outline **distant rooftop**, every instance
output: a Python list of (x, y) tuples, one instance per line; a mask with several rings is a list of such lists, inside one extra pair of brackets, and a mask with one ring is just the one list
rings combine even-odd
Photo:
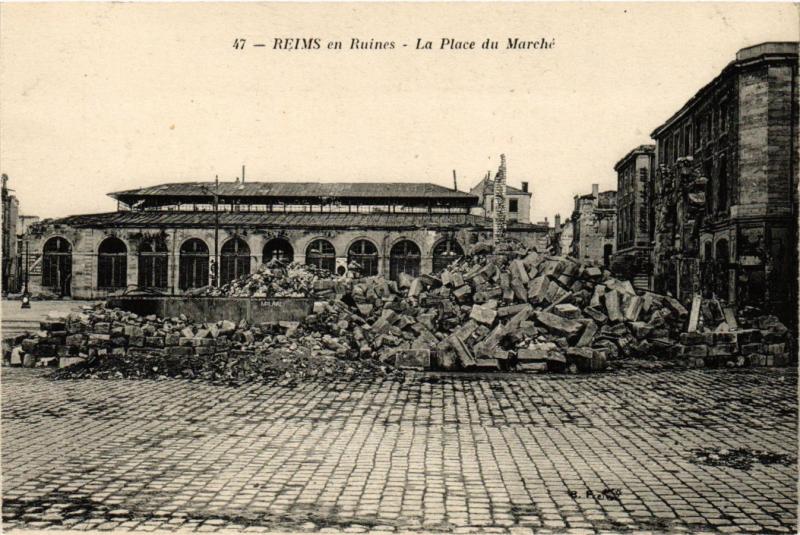
[(617, 171), (623, 166), (631, 159), (635, 156), (642, 154), (654, 154), (655, 150), (655, 145), (651, 144), (641, 145), (633, 149), (629, 152), (614, 165), (614, 170)]

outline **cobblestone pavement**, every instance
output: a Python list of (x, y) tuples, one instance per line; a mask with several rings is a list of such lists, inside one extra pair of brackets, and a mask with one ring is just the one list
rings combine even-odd
[[(414, 375), (404, 383), (378, 382), (307, 384), (291, 388), (263, 385), (235, 388), (178, 380), (151, 381), (113, 380), (50, 381), (43, 370), (2, 369), (2, 459), (4, 527), (77, 529), (314, 531), (373, 532), (433, 531), (521, 533), (542, 532), (643, 531), (794, 532), (796, 528), (797, 377), (794, 369), (623, 371), (587, 376), (492, 376)], [(774, 455), (753, 456), (751, 450), (764, 450)], [(714, 448), (698, 457), (698, 448)]]

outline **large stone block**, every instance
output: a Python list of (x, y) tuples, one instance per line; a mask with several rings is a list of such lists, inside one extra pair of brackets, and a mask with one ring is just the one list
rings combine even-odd
[(548, 312), (541, 311), (535, 314), (535, 319), (549, 331), (568, 338), (576, 336), (582, 331), (583, 325), (577, 321), (564, 318)]

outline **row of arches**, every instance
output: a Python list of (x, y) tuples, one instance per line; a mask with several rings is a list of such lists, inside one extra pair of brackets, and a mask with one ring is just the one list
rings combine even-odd
[[(127, 287), (128, 247), (117, 237), (106, 237), (98, 247), (97, 268), (97, 287), (108, 291)], [(42, 272), (42, 285), (68, 295), (72, 272), (72, 248), (70, 243), (62, 237), (52, 237), (43, 245)], [(184, 290), (205, 286), (209, 281), (211, 256), (207, 244), (201, 239), (191, 238), (180, 245), (178, 267), (178, 288)], [(142, 242), (137, 251), (139, 287), (165, 289), (169, 287), (169, 251), (163, 239), (150, 239)], [(220, 283), (225, 284), (251, 272), (252, 256), (250, 247), (242, 238), (234, 237), (224, 243), (220, 250)], [(396, 281), (402, 272), (412, 276), (420, 275), (422, 257), (420, 248), (415, 242), (405, 239), (393, 244), (389, 254), (389, 277)], [(377, 246), (371, 240), (359, 239), (352, 243), (347, 252), (347, 263), (358, 263), (362, 277), (379, 274), (379, 255)], [(332, 272), (336, 271), (336, 253), (334, 245), (326, 239), (315, 239), (306, 247), (305, 263)], [(440, 271), (465, 253), (455, 239), (446, 239), (439, 242), (432, 251), (433, 272)], [(294, 259), (294, 249), (286, 239), (276, 238), (266, 243), (262, 251), (262, 262), (266, 263), (274, 259), (289, 262)]]

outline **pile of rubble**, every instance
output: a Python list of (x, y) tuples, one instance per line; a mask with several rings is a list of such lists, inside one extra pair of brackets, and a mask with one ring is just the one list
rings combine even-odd
[(52, 316), (41, 323), (41, 332), (11, 341), (6, 353), (12, 364), (59, 364), (61, 377), (144, 377), (177, 376), (237, 382), (282, 378), (287, 380), (357, 376), (399, 377), (404, 369), (548, 372), (590, 372), (602, 370), (613, 360), (636, 357), (681, 360), (692, 366), (787, 364), (790, 354), (788, 330), (774, 318), (745, 308), (738, 317), (715, 301), (695, 300), (689, 310), (672, 297), (638, 290), (599, 267), (583, 264), (574, 259), (516, 250), (478, 251), (458, 260), (437, 275), (401, 276), (396, 283), (379, 276), (359, 279), (337, 278), (304, 266), (269, 266), (218, 291), (220, 296), (303, 296), (315, 299), (312, 312), (301, 321), (250, 325), (246, 321), (194, 322), (185, 317), (161, 318), (97, 306), (65, 317)]
[(191, 323), (186, 317), (160, 318), (154, 315), (144, 316), (99, 305), (94, 307), (83, 307), (82, 312), (62, 315), (52, 313), (40, 324), (40, 332), (8, 340), (13, 347), (8, 352), (9, 364), (31, 366), (60, 366), (55, 378), (105, 378), (124, 377), (139, 378), (184, 377), (236, 383), (280, 379), (292, 381), (313, 378), (346, 378), (354, 376), (399, 377), (403, 374), (394, 368), (369, 359), (354, 359), (346, 333), (334, 326), (310, 331), (296, 322), (282, 322), (276, 325), (249, 325), (245, 320), (238, 323), (227, 320), (211, 323)]
[(296, 263), (286, 264), (274, 259), (260, 267), (257, 271), (234, 280), (220, 287), (207, 286), (189, 291), (187, 295), (196, 296), (257, 297), (306, 297), (314, 293), (314, 285), (316, 281), (333, 279), (333, 275), (328, 271), (315, 266)]
[(437, 276), (400, 277), (400, 291), (394, 291), (392, 283), (379, 279), (367, 279), (353, 284), (351, 297), (365, 324), (361, 329), (361, 344), (374, 351), (379, 350), (382, 361), (403, 365), (456, 369), (544, 371), (594, 371), (603, 369), (611, 359), (659, 353), (673, 344), (689, 312), (675, 299), (650, 293), (639, 295), (629, 281), (620, 281), (599, 267), (584, 265), (569, 257), (554, 257), (534, 253), (509, 252), (502, 254), (471, 256), (451, 265)]
[(673, 355), (686, 361), (687, 365), (694, 367), (719, 366), (739, 367), (748, 365), (761, 366), (785, 366), (791, 362), (791, 336), (789, 330), (773, 315), (762, 315), (758, 309), (750, 307), (742, 308), (737, 315), (732, 307), (724, 307), (715, 299), (704, 300), (696, 296), (691, 303), (691, 312), (686, 332), (681, 333), (678, 344), (673, 348)]

